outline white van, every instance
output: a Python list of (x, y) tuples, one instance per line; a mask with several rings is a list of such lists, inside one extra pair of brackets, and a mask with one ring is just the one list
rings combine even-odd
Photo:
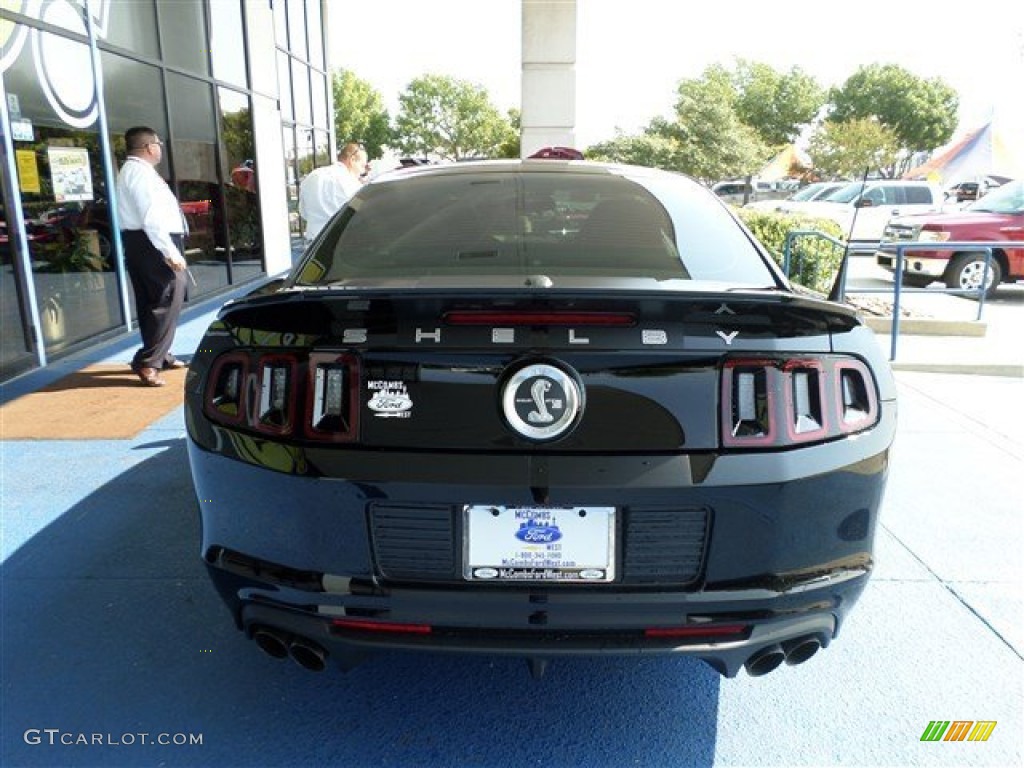
[(796, 189), (797, 183), (791, 180), (771, 181), (763, 181), (753, 178), (749, 183), (744, 180), (721, 181), (712, 186), (712, 191), (726, 202), (738, 206), (754, 201), (784, 199)]
[(802, 203), (799, 211), (808, 215), (831, 219), (840, 226), (852, 249), (874, 251), (881, 239), (885, 228), (892, 217), (916, 213), (927, 213), (941, 211), (944, 200), (943, 192), (939, 186), (925, 181), (893, 180), (868, 180), (849, 183), (822, 200)]

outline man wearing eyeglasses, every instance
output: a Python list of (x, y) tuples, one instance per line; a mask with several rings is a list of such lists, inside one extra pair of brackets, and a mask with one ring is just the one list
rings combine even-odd
[(187, 264), (183, 255), (184, 221), (178, 202), (167, 183), (155, 170), (163, 156), (163, 143), (153, 129), (137, 125), (125, 133), (127, 157), (116, 180), (117, 204), (126, 267), (133, 286), (142, 345), (130, 365), (144, 386), (161, 387), (167, 382), (159, 375), (161, 370), (184, 367), (170, 352), (186, 291)]
[(305, 236), (307, 243), (313, 240), (331, 218), (361, 187), (368, 163), (368, 154), (359, 143), (348, 143), (338, 152), (338, 163), (315, 169), (303, 179), (299, 191), (299, 213), (306, 223)]

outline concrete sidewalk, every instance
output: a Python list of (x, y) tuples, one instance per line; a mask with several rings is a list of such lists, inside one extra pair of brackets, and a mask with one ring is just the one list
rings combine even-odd
[[(1024, 379), (1024, 285), (1004, 284), (982, 304), (973, 298), (945, 293), (940, 287), (927, 289), (905, 289), (900, 293), (901, 319), (895, 346), (891, 335), (892, 318), (863, 313), (868, 324), (878, 335), (878, 341), (896, 371), (993, 375)], [(888, 308), (890, 316), (894, 298), (892, 277), (875, 265), (873, 258), (856, 258), (851, 263), (851, 276), (846, 289), (850, 303), (859, 307), (870, 307), (874, 304)]]

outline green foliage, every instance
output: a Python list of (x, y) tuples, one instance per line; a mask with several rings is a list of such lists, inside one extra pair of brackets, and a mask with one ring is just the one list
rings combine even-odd
[(240, 162), (246, 159), (252, 159), (254, 155), (253, 146), (251, 110), (247, 107), (233, 112), (223, 112), (222, 117), (222, 135), (226, 151), (226, 156), (232, 162)]
[(718, 64), (706, 68), (702, 78), (679, 81), (675, 108), (676, 118), (674, 122), (656, 121), (647, 130), (675, 142), (676, 163), (674, 168), (709, 183), (722, 178), (743, 176), (755, 173), (771, 154), (771, 149), (761, 141), (755, 130), (741, 122), (735, 108), (737, 94), (729, 72)]
[(716, 64), (707, 68), (699, 78), (681, 80), (678, 85), (674, 119), (655, 118), (639, 136), (617, 135), (614, 139), (589, 147), (585, 153), (588, 157), (640, 164), (684, 172), (707, 183), (722, 179), (753, 174), (769, 159), (779, 145), (787, 143), (800, 133), (802, 126), (810, 122), (821, 107), (825, 95), (814, 80), (795, 68), (783, 76), (766, 65), (740, 61), (735, 72)]
[[(840, 228), (833, 220), (740, 208), (735, 210), (741, 220), (770, 253), (780, 267), (784, 265), (784, 252), (786, 237), (790, 232), (812, 230), (839, 240), (844, 236)], [(799, 236), (793, 240), (790, 256), (790, 281), (816, 292), (827, 294), (833, 284), (844, 250), (827, 239), (811, 236)]]
[(821, 177), (860, 178), (866, 170), (872, 171), (889, 166), (896, 162), (899, 154), (897, 138), (894, 131), (873, 118), (862, 118), (844, 122), (826, 121), (810, 139), (808, 150), (814, 161), (815, 170)]
[(381, 157), (384, 146), (391, 144), (393, 140), (388, 113), (384, 107), (382, 97), (368, 82), (361, 79), (350, 71), (342, 69), (332, 74), (332, 86), (334, 105), (335, 136), (339, 148), (351, 141), (362, 143), (371, 159)]
[(395, 146), (403, 153), (449, 160), (500, 156), (515, 138), (515, 132), (509, 119), (503, 117), (491, 103), (486, 89), (448, 76), (425, 75), (410, 82), (399, 98), (400, 108), (395, 127)]
[(679, 160), (676, 156), (678, 148), (676, 142), (662, 133), (652, 131), (638, 135), (625, 135), (620, 132), (611, 140), (591, 146), (586, 150), (585, 155), (588, 159), (660, 168), (677, 169)]
[(921, 79), (898, 65), (888, 64), (872, 64), (861, 68), (840, 87), (830, 93), (832, 108), (830, 119), (836, 122), (848, 122), (856, 119), (873, 118), (894, 132), (901, 159), (883, 170), (885, 176), (896, 176), (906, 170), (914, 153), (932, 150), (950, 140), (957, 125), (959, 100), (954, 90), (939, 79)]
[(763, 142), (769, 146), (780, 146), (793, 142), (799, 137), (803, 127), (810, 124), (825, 103), (825, 91), (817, 82), (798, 67), (794, 67), (787, 74), (781, 74), (768, 65), (739, 59), (732, 77), (737, 94), (735, 105), (737, 115), (742, 122), (756, 131)]
[(109, 267), (106, 259), (101, 255), (98, 240), (94, 240), (96, 231), (78, 230), (69, 238), (60, 238), (56, 242), (35, 247), (41, 259), (34, 267), (35, 271), (42, 272), (65, 273), (98, 272), (107, 270)]
[(521, 112), (517, 109), (513, 108), (508, 110), (507, 116), (512, 132), (507, 140), (502, 143), (497, 155), (499, 158), (512, 159), (518, 159), (521, 154)]

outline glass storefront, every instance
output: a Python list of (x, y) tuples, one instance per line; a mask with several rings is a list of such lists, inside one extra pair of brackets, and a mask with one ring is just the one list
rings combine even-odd
[[(173, 3), (150, 0), (5, 0), (0, 6), (0, 71), (5, 109), (1, 110), (3, 206), (0, 222), (0, 381), (131, 327), (134, 313), (130, 285), (122, 273), (120, 238), (111, 219), (111, 184), (125, 158), (124, 132), (133, 125), (150, 125), (165, 141), (166, 151), (157, 171), (166, 178), (179, 199), (188, 227), (184, 253), (195, 278), (189, 299), (214, 295), (288, 265), (302, 229), (296, 215), (297, 179), (330, 158), (332, 116), (324, 42), (325, 6), (318, 0), (177, 0)], [(256, 120), (269, 112), (280, 119), (282, 140), (257, 128)], [(267, 69), (251, 62), (268, 58), (278, 64), (271, 82), (249, 82)], [(259, 171), (277, 164), (262, 185)]]
[(101, 335), (123, 324), (114, 264), (107, 189), (96, 112), (96, 94), (88, 45), (44, 30), (33, 30), (23, 49), (3, 73), (17, 178), (13, 186), (19, 200), (28, 250), (28, 263), (12, 259), (12, 269), (26, 269), (36, 296), (38, 325), (48, 358), (85, 339)]

